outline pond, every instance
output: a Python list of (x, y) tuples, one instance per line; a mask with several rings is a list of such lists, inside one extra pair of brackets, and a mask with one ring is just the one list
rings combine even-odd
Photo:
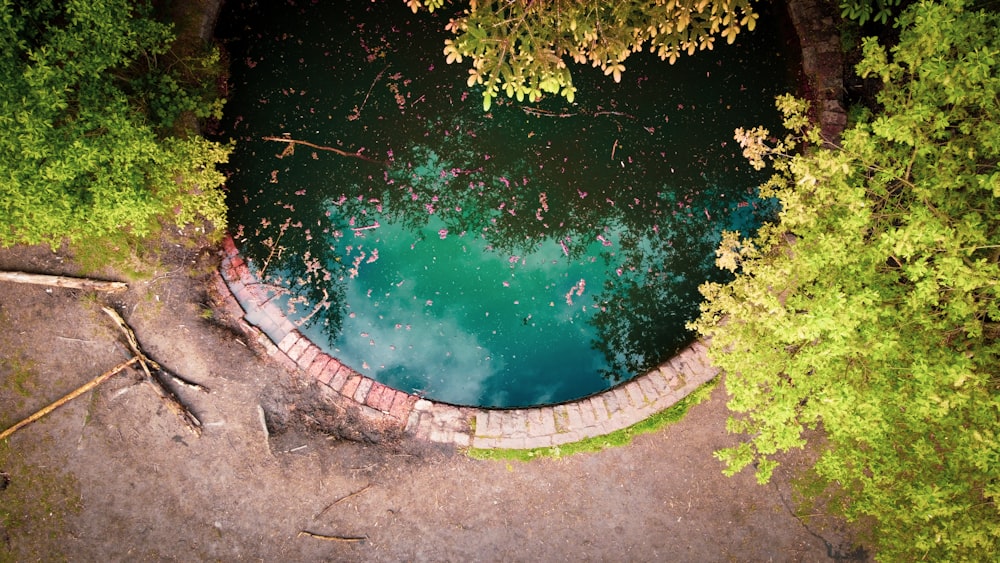
[(631, 56), (620, 85), (591, 67), (573, 66), (576, 103), (550, 98), (532, 104), (499, 99), (484, 113), (479, 89), (466, 87), (467, 66), (444, 64), (445, 14), (411, 14), (403, 3), (231, 2), (226, 3), (218, 31), (231, 57), (231, 90), (220, 135), (238, 140), (228, 173), (231, 230), (241, 252), (273, 299), (314, 343), (355, 370), (392, 387), (452, 404), (509, 407), (557, 403), (593, 394), (655, 367), (692, 341), (684, 323), (697, 315), (701, 282), (725, 279), (713, 262), (722, 229), (750, 232), (776, 213), (774, 202), (758, 199), (756, 187), (764, 178), (746, 164), (732, 138), (735, 127), (763, 124), (777, 130), (773, 97), (792, 89), (794, 61), (781, 31), (766, 12), (756, 32), (669, 65), (645, 53)]

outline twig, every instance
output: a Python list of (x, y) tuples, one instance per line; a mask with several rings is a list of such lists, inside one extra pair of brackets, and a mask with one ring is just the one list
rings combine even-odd
[(110, 281), (41, 274), (34, 274), (12, 271), (0, 271), (0, 281), (3, 281), (77, 289), (113, 292), (126, 290), (128, 286), (123, 282)]
[(305, 536), (327, 541), (343, 542), (348, 543), (354, 543), (361, 542), (367, 539), (367, 536), (334, 536), (319, 534), (303, 530), (297, 534), (297, 537)]
[(139, 356), (135, 356), (116, 366), (110, 370), (94, 378), (65, 396), (45, 407), (1, 433), (0, 434), (0, 441), (4, 440), (21, 428), (43, 417), (61, 406), (87, 392), (101, 384), (116, 374), (140, 360)]
[(319, 150), (329, 151), (344, 156), (356, 158), (371, 162), (382, 164), (386, 164), (385, 162), (373, 159), (356, 152), (352, 153), (338, 148), (320, 145), (305, 141), (293, 139), (286, 137), (264, 136), (262, 140), (299, 144)]
[(626, 117), (632, 119), (636, 119), (635, 116), (624, 112), (616, 111), (600, 111), (593, 113), (594, 117), (605, 115), (619, 116)]
[(91, 344), (95, 344), (95, 341), (75, 338), (61, 336), (57, 335), (56, 338), (64, 341)]
[(368, 490), (372, 486), (369, 484), (356, 491), (339, 498), (329, 504), (322, 510), (313, 517), (313, 521), (314, 520), (322, 516), (333, 507), (343, 502)]
[(591, 113), (587, 111), (583, 111), (578, 113), (558, 113), (548, 110), (531, 107), (523, 107), (521, 108), (526, 114), (538, 116), (544, 116), (560, 118), (567, 118), (579, 115), (588, 115), (595, 117), (607, 115), (624, 117), (632, 119), (637, 119), (634, 115), (618, 111), (599, 111)]
[(380, 80), (384, 73), (389, 67), (387, 64), (376, 76), (371, 84), (369, 89), (360, 107), (357, 111), (357, 115), (360, 116), (361, 111), (363, 110), (376, 83)]
[(529, 107), (522, 107), (521, 109), (527, 114), (531, 115), (542, 116), (547, 116), (561, 118), (565, 118), (572, 117), (578, 115), (578, 113), (557, 113), (547, 110), (537, 108)]

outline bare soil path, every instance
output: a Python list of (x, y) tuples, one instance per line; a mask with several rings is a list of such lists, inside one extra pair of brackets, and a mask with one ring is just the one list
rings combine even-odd
[[(347, 413), (331, 408), (316, 387), (251, 350), (218, 314), (210, 314), (207, 275), (219, 258), (214, 251), (171, 247), (157, 273), (147, 281), (131, 283), (128, 292), (108, 296), (67, 289), (0, 282), (0, 427), (5, 428), (130, 356), (118, 330), (101, 311), (102, 304), (114, 307), (134, 329), (146, 352), (167, 368), (212, 388), (210, 394), (177, 389), (205, 425), (202, 437), (191, 434), (134, 370), (121, 374), (0, 444), (0, 561), (67, 560), (79, 561), (268, 560), (299, 561), (823, 561), (848, 551), (837, 522), (817, 515), (803, 520), (793, 515), (789, 475), (803, 456), (791, 456), (773, 484), (759, 487), (749, 473), (726, 479), (711, 452), (735, 442), (725, 431), (724, 389), (720, 387), (681, 422), (623, 448), (527, 463), (477, 460), (418, 441), (371, 432)], [(0, 269), (55, 274), (78, 274), (69, 257), (43, 248), (0, 249)]]

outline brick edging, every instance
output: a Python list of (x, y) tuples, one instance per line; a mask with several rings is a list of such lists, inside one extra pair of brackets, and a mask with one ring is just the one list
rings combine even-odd
[[(606, 434), (623, 429), (671, 406), (719, 374), (719, 369), (710, 364), (705, 342), (695, 342), (658, 368), (598, 394), (562, 404), (520, 409), (494, 409), (462, 407), (431, 401), (391, 388), (358, 373), (322, 351), (305, 337), (268, 298), (261, 286), (251, 275), (232, 238), (228, 235), (222, 243), (223, 261), (215, 281), (224, 305), (239, 321), (244, 331), (264, 347), (268, 354), (291, 371), (297, 370), (369, 412), (379, 414), (417, 438), (464, 447), (525, 449), (556, 446)], [(846, 113), (843, 107), (843, 56), (839, 51), (839, 38), (831, 25), (833, 16), (823, 11), (824, 6), (815, 0), (788, 0), (787, 7), (803, 48), (803, 71), (814, 80), (819, 104), (819, 119), (824, 139), (835, 144), (846, 123)], [(254, 307), (254, 324), (248, 320), (243, 304)]]
[[(228, 311), (240, 320), (241, 329), (263, 346), (267, 354), (292, 372), (297, 370), (332, 390), (336, 394), (365, 408), (371, 414), (381, 414), (400, 427), (405, 427), (418, 397), (386, 386), (358, 373), (335, 358), (325, 353), (296, 328), (273, 302), (251, 274), (247, 265), (239, 253), (232, 238), (228, 234), (222, 242), (223, 260), (215, 281), (217, 291), (222, 297)], [(252, 307), (254, 322), (250, 322), (247, 317)]]
[(562, 404), (520, 409), (493, 409), (457, 406), (428, 400), (387, 386), (361, 374), (319, 349), (288, 320), (251, 273), (229, 235), (222, 242), (223, 260), (215, 279), (216, 289), (227, 311), (240, 322), (241, 329), (263, 347), (267, 353), (290, 371), (297, 371), (325, 386), (344, 399), (353, 402), (370, 414), (380, 415), (389, 423), (418, 438), (462, 447), (519, 449), (554, 446), (610, 433), (630, 426), (672, 405), (718, 374), (718, 369), (711, 366), (703, 343), (696, 342), (654, 370), (598, 394)]

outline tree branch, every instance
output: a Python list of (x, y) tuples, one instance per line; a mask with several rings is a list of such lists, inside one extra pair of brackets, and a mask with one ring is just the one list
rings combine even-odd
[(27, 418), (17, 423), (0, 434), (0, 441), (4, 440), (21, 428), (34, 422), (90, 390), (93, 389), (106, 381), (116, 374), (140, 360), (140, 356), (133, 356), (132, 358), (116, 366), (110, 370), (92, 379), (83, 385), (61, 398), (36, 412)]
[(356, 158), (367, 161), (384, 165), (386, 163), (363, 155), (358, 152), (349, 152), (338, 148), (320, 145), (305, 141), (293, 139), (287, 137), (265, 136), (261, 139), (268, 141), (282, 142), (289, 143), (293, 145), (298, 144), (310, 147), (319, 150), (329, 151), (344, 156)]
[(77, 278), (64, 276), (40, 274), (12, 271), (0, 271), (0, 281), (50, 286), (74, 289), (114, 292), (126, 290), (128, 286), (123, 282), (99, 280), (87, 278)]

